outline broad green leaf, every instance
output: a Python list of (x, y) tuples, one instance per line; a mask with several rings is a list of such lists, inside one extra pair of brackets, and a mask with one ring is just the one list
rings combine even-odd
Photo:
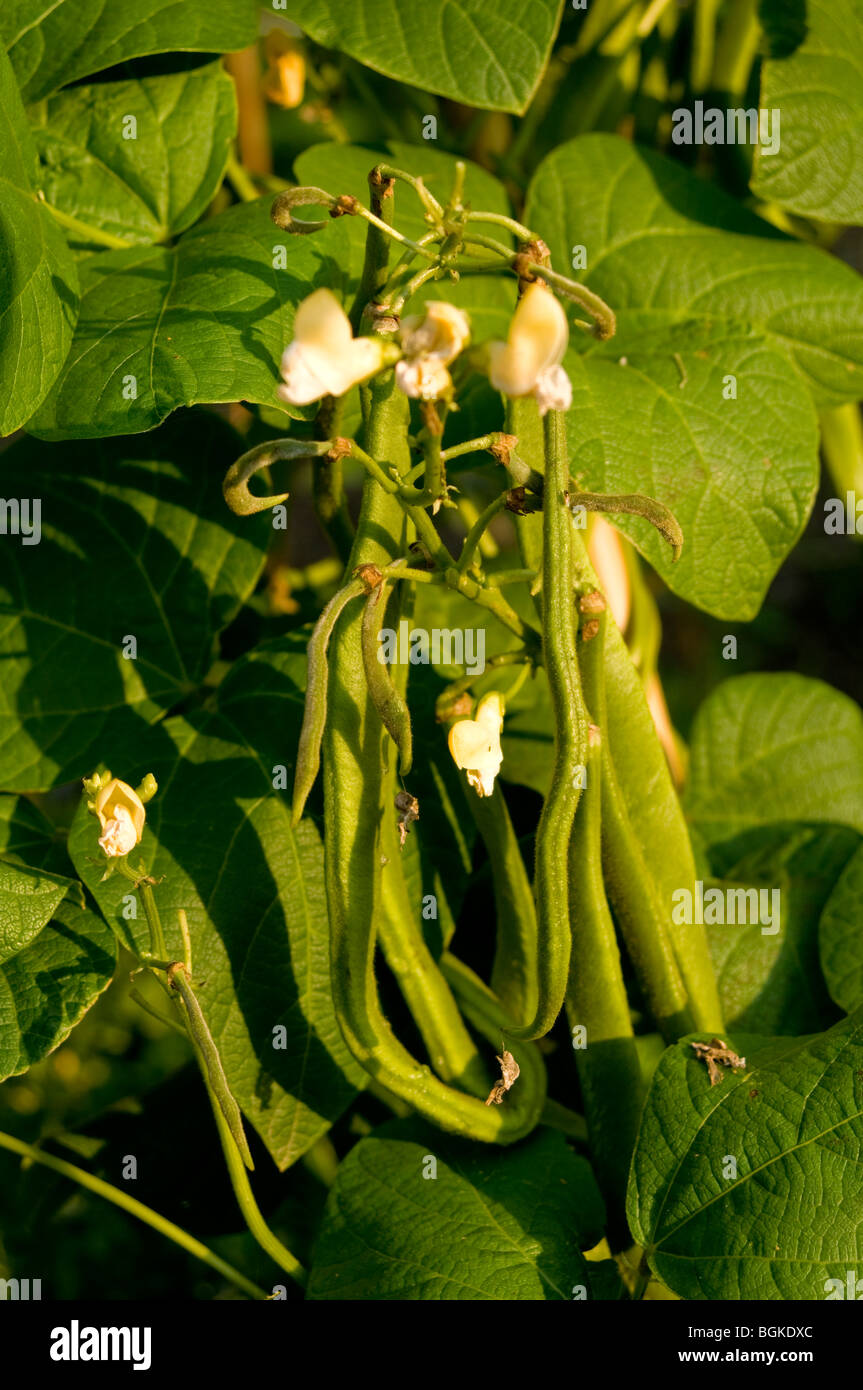
[(68, 897), (54, 911), (53, 919), (22, 949), (0, 965), (0, 1080), (24, 1072), (60, 1045), (111, 981), (116, 963), (117, 949), (114, 936), (97, 914), (80, 908)]
[(204, 413), (187, 415), (155, 434), (92, 445), (49, 446), (29, 439), (19, 442), (0, 457), (0, 496), (37, 499), (41, 506), (41, 541), (24, 545), (25, 537), (8, 536), (0, 551), (0, 611), (4, 616), (0, 650), (3, 660), (0, 786), (9, 790), (37, 790), (89, 774), (104, 752), (103, 739), (108, 729), (123, 729), (131, 739), (199, 685), (212, 663), (217, 635), (253, 590), (263, 564), (269, 517), (236, 519), (222, 500), (220, 480), (243, 446), (224, 422)]
[[(323, 245), (317, 237), (290, 236), (276, 228), (269, 217), (270, 197), (230, 208), (186, 232), (173, 247), (154, 246), (107, 252), (89, 258), (81, 265), (82, 297), (78, 325), (66, 365), (54, 390), (27, 428), (43, 439), (88, 438), (150, 430), (179, 406), (245, 400), (277, 406), (278, 363), (291, 337), (296, 304), (320, 285), (338, 288), (341, 271), (338, 256), (343, 237), (336, 228)], [(293, 415), (309, 415), (309, 408), (290, 408)], [(283, 255), (287, 268), (276, 268)]]
[(132, 58), (175, 50), (218, 53), (242, 48), (255, 41), (259, 9), (254, 0), (169, 0), (73, 0), (4, 0), (0, 21), (0, 46), (7, 48), (26, 100), (38, 100), (64, 85)]
[[(775, 573), (802, 532), (816, 495), (818, 476), (818, 435), (816, 413), (793, 365), (758, 333), (707, 319), (657, 328), (634, 325), (632, 316), (622, 316), (621, 333), (601, 350), (581, 356), (571, 351), (566, 358), (575, 394), (568, 420), (572, 472), (598, 491), (647, 493), (670, 506), (686, 538), (681, 557), (674, 563), (669, 545), (645, 519), (611, 514), (611, 519), (631, 538), (673, 591), (716, 616), (740, 620), (755, 617)], [(723, 392), (730, 377), (736, 382), (737, 400), (725, 400)]]
[(821, 965), (830, 995), (840, 1007), (849, 1012), (863, 1003), (863, 846), (847, 863), (822, 912), (819, 927), (819, 944)]
[(60, 875), (66, 875), (72, 870), (65, 845), (65, 833), (55, 828), (28, 797), (0, 793), (0, 851), (5, 859)]
[(744, 1070), (722, 1069), (722, 1080), (712, 1088), (706, 1067), (686, 1041), (668, 1049), (656, 1071), (646, 1104), (630, 1177), (628, 1212), (634, 1239), (645, 1248), (652, 1269), (681, 1297), (696, 1300), (823, 1300), (835, 1278), (844, 1290), (847, 1272), (863, 1273), (858, 1234), (863, 1215), (863, 1190), (859, 1177), (863, 1151), (863, 1015), (859, 1012), (820, 1036), (771, 1040), (736, 1033), (724, 1039), (747, 1062)]
[[(620, 332), (672, 329), (692, 320), (712, 322), (714, 334), (722, 335), (727, 326), (747, 322), (766, 336), (769, 345), (791, 357), (819, 406), (860, 399), (863, 394), (863, 286), (859, 276), (835, 258), (786, 236), (748, 210), (677, 163), (613, 135), (591, 134), (561, 145), (543, 161), (532, 180), (525, 220), (550, 243), (555, 265), (567, 273), (574, 246), (586, 247), (588, 269), (575, 273), (609, 302), (619, 317)], [(738, 401), (716, 401), (718, 411), (727, 405), (730, 431), (745, 390), (738, 390)], [(661, 356), (667, 359), (672, 345), (661, 344)]]
[(421, 9), (406, 0), (351, 0), (350, 5), (337, 0), (288, 0), (287, 15), (318, 43), (345, 52), (375, 70), (404, 82), (473, 106), (522, 113), (528, 105), (546, 66), (562, 10), (562, 0), (460, 0), (457, 5), (444, 0), (427, 0)]
[(567, 416), (573, 465), (589, 488), (650, 493), (672, 508), (684, 529), (685, 545), (678, 564), (647, 523), (632, 517), (613, 518), (678, 593), (718, 616), (753, 617), (779, 565), (799, 537), (814, 500), (817, 477), (817, 428), (812, 406), (856, 399), (863, 391), (863, 289), (859, 277), (833, 257), (789, 238), (679, 165), (611, 135), (594, 134), (567, 143), (549, 155), (535, 175), (524, 216), (551, 246), (555, 265), (566, 272), (578, 247), (586, 253), (587, 269), (576, 274), (607, 299), (618, 315), (618, 334), (602, 346), (579, 334), (566, 361), (575, 387), (575, 407)]
[(805, 40), (788, 56), (767, 59), (762, 66), (760, 107), (781, 115), (780, 144), (777, 153), (768, 155), (760, 145), (756, 145), (752, 187), (756, 194), (801, 215), (852, 225), (863, 220), (863, 175), (858, 154), (863, 134), (863, 111), (859, 95), (863, 82), (863, 3), (859, 0), (807, 0)]
[[(722, 879), (704, 887), (715, 886), (724, 892), (723, 914), (736, 920), (706, 926), (717, 975), (723, 1016), (729, 1029), (766, 1035), (800, 1035), (829, 1027), (836, 1019), (818, 962), (818, 919), (861, 840), (855, 832), (837, 827), (788, 831), (784, 829), (760, 830), (742, 836), (742, 848), (735, 853), (731, 843), (721, 846), (714, 856), (722, 865)], [(740, 889), (749, 894), (744, 913)], [(739, 892), (736, 898), (727, 897), (729, 890)]]
[(794, 674), (756, 674), (736, 677), (724, 682), (709, 696), (696, 715), (691, 738), (689, 782), (685, 799), (687, 814), (703, 838), (711, 845), (730, 840), (744, 831), (770, 825), (793, 823), (843, 825), (863, 833), (863, 716), (854, 701), (820, 681)]
[[(134, 243), (162, 242), (186, 230), (202, 214), (220, 185), (236, 126), (235, 84), (219, 62), (164, 75), (78, 86), (62, 91), (30, 109), (41, 166), (41, 182), (47, 201), (79, 221)], [(135, 136), (128, 138), (130, 116), (135, 122)], [(86, 238), (71, 234), (72, 239), (87, 245)]]
[(73, 256), (55, 219), (38, 198), (39, 176), (36, 151), (9, 60), (0, 46), (0, 148), (3, 152), (0, 186), (0, 436), (11, 434), (27, 421), (57, 377), (70, 344), (78, 307), (78, 279)]
[(50, 919), (72, 885), (72, 880), (0, 858), (0, 963), (24, 949)]
[(389, 1123), (355, 1146), (341, 1164), (330, 1194), (311, 1270), (308, 1294), (310, 1299), (472, 1301), (573, 1300), (576, 1285), (589, 1289), (587, 1267), (579, 1248), (591, 1248), (603, 1222), (602, 1204), (588, 1163), (570, 1152), (562, 1135), (543, 1128), (515, 1148), (495, 1152), (433, 1132), (411, 1120)]
[[(332, 1005), (322, 846), (314, 823), (306, 818), (294, 832), (290, 825), (290, 790), (302, 712), (305, 671), (302, 639), (294, 637), (243, 660), (221, 684), (216, 707), (172, 718), (134, 735), (113, 717), (106, 722), (100, 747), (113, 771), (132, 783), (152, 771), (161, 789), (149, 805), (140, 855), (158, 882), (155, 893), (172, 959), (183, 957), (177, 912), (186, 909), (193, 943), (193, 979), (199, 986), (200, 1003), (236, 1099), (281, 1169), (298, 1159), (343, 1111), (366, 1076), (346, 1051)], [(116, 932), (146, 950), (149, 938), (143, 914), (127, 917), (128, 882), (116, 876), (100, 883), (103, 865), (95, 862), (97, 825), (82, 803), (70, 837), (70, 851), (78, 871)]]

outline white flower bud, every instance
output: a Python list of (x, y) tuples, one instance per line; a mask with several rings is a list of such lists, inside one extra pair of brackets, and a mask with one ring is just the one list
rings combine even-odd
[(297, 310), (294, 327), (294, 338), (283, 354), (280, 369), (285, 383), (276, 390), (280, 398), (292, 405), (310, 404), (326, 395), (342, 396), (353, 386), (380, 371), (384, 364), (384, 343), (369, 337), (353, 338), (350, 321), (333, 294), (328, 289), (320, 289), (302, 301)]

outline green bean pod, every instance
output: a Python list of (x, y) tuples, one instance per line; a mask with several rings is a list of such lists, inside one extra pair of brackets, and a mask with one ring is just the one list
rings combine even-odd
[(399, 750), (401, 776), (407, 776), (412, 765), (412, 735), (410, 715), (406, 702), (392, 680), (386, 666), (380, 659), (381, 649), (378, 643), (379, 624), (386, 609), (390, 586), (383, 580), (370, 591), (364, 607), (361, 638), (363, 664), (368, 690), (382, 723)]
[[(395, 814), (385, 803), (383, 728), (367, 687), (362, 657), (362, 615), (348, 610), (338, 619), (330, 657), (329, 711), (322, 744), (325, 812), (325, 876), (330, 926), (332, 988), (336, 1016), (350, 1051), (372, 1077), (438, 1126), (486, 1142), (511, 1143), (527, 1134), (539, 1121), (544, 1095), (516, 1085), (503, 1105), (486, 1107), (483, 1100), (449, 1087), (416, 1061), (395, 1037), (380, 1007), (374, 968), (376, 929), (382, 909), (382, 816)], [(383, 567), (405, 551), (405, 520), (400, 502), (370, 478), (366, 480), (350, 568), (367, 562)], [(405, 475), (410, 467), (406, 398), (395, 390), (392, 372), (374, 381), (369, 392), (365, 447), (381, 463)]]
[(489, 798), (468, 794), (468, 804), (489, 856), (496, 910), (496, 946), (490, 985), (510, 1018), (519, 1025), (535, 1016), (538, 1000), (537, 961), (537, 921), (532, 889), (502, 790), (498, 784)]
[(529, 1039), (541, 1037), (551, 1029), (563, 1005), (568, 981), (571, 941), (568, 896), (568, 851), (581, 789), (575, 771), (584, 764), (587, 750), (587, 717), (581, 690), (576, 643), (577, 626), (573, 585), (572, 550), (573, 520), (563, 498), (570, 482), (564, 413), (551, 411), (546, 418), (546, 480), (543, 513), (543, 590), (544, 594), (543, 661), (549, 685), (554, 720), (555, 752), (551, 784), (545, 800), (537, 830), (534, 886), (538, 928), (538, 1006), (533, 1022), (510, 1031), (509, 1036)]
[(294, 777), (291, 827), (296, 828), (302, 817), (308, 796), (316, 779), (320, 765), (321, 743), (326, 722), (328, 678), (327, 649), (334, 628), (344, 608), (350, 600), (366, 592), (364, 584), (358, 579), (351, 579), (333, 597), (324, 608), (312, 632), (307, 648), (307, 682), (303, 718)]
[[(572, 1037), (592, 1152), (609, 1211), (609, 1238), (614, 1249), (630, 1243), (624, 1216), (627, 1179), (644, 1097), (644, 1089), (615, 929), (606, 896), (601, 857), (602, 770), (602, 730), (594, 724), (590, 732), (585, 791), (576, 819), (569, 855), (570, 912), (572, 927), (572, 951), (566, 1005), (571, 1029), (585, 1028), (584, 1047), (580, 1034)], [(602, 679), (604, 639), (607, 614), (601, 615), (596, 636), (580, 644), (579, 653), (585, 696), (594, 696)]]
[(185, 1009), (189, 1034), (200, 1066), (207, 1076), (227, 1125), (247, 1168), (254, 1171), (254, 1164), (244, 1131), (240, 1109), (230, 1089), (216, 1044), (209, 1029), (185, 967), (182, 963), (176, 963), (168, 971), (172, 987), (180, 993)]

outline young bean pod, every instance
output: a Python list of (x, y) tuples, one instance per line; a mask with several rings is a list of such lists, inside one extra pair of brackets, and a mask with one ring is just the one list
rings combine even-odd
[[(374, 967), (377, 922), (381, 913), (381, 818), (394, 812), (384, 804), (384, 748), (381, 722), (368, 691), (362, 659), (362, 616), (349, 611), (342, 613), (334, 633), (330, 665), (329, 714), (323, 738), (325, 817), (325, 873), (331, 937), (331, 974), (336, 1015), (350, 1051), (372, 1077), (440, 1127), (487, 1142), (511, 1143), (529, 1133), (539, 1120), (544, 1096), (516, 1086), (504, 1105), (487, 1107), (481, 1099), (449, 1087), (416, 1061), (394, 1036), (380, 1006)], [(367, 562), (383, 568), (405, 550), (404, 514), (399, 500), (367, 477), (350, 569)], [(374, 457), (404, 475), (410, 469), (406, 398), (395, 391), (392, 374), (376, 380), (370, 389), (365, 446)]]
[(509, 1036), (529, 1039), (543, 1036), (553, 1025), (563, 1005), (568, 978), (571, 942), (568, 896), (568, 850), (581, 788), (574, 771), (585, 763), (587, 747), (587, 717), (581, 689), (576, 647), (576, 618), (573, 585), (572, 550), (573, 521), (564, 499), (569, 477), (565, 414), (550, 410), (545, 421), (546, 452), (542, 571), (544, 596), (543, 659), (549, 685), (554, 720), (555, 752), (551, 784), (544, 803), (537, 832), (534, 886), (538, 928), (538, 1006), (533, 1022), (510, 1031)]
[(184, 1005), (189, 1034), (201, 1069), (205, 1072), (228, 1127), (246, 1166), (250, 1170), (254, 1170), (254, 1164), (243, 1128), (241, 1112), (228, 1084), (217, 1047), (207, 1024), (184, 964), (178, 961), (170, 966), (168, 973), (171, 985), (180, 993)]
[[(601, 865), (602, 731), (595, 722), (591, 724), (584, 793), (575, 824), (569, 855), (570, 910), (572, 926), (572, 952), (566, 1005), (591, 1145), (609, 1211), (609, 1235), (614, 1248), (628, 1243), (624, 1212), (627, 1180), (644, 1094), (640, 1063), (634, 1036), (615, 929), (607, 900)], [(601, 613), (595, 634), (578, 646), (585, 698), (597, 699), (603, 677), (604, 635), (608, 615)], [(594, 720), (600, 717), (588, 706)]]
[(296, 828), (302, 817), (308, 796), (316, 779), (320, 764), (321, 742), (326, 722), (328, 678), (327, 649), (334, 628), (343, 610), (350, 600), (366, 592), (365, 585), (358, 579), (350, 579), (334, 596), (324, 608), (312, 632), (307, 648), (307, 683), (303, 718), (294, 777), (291, 827)]
[(410, 714), (406, 703), (380, 659), (381, 651), (378, 641), (380, 625), (385, 613), (391, 586), (383, 579), (369, 593), (364, 607), (361, 635), (362, 657), (368, 690), (382, 723), (399, 749), (401, 776), (407, 776), (412, 766), (412, 735)]

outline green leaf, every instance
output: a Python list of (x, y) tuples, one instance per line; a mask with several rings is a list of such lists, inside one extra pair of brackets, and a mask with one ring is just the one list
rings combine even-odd
[(588, 1162), (570, 1152), (562, 1135), (542, 1128), (516, 1148), (490, 1153), (407, 1120), (385, 1124), (353, 1148), (341, 1164), (330, 1193), (310, 1275), (308, 1298), (323, 1300), (572, 1300), (575, 1286), (589, 1287), (587, 1266), (579, 1250), (595, 1243), (603, 1222), (602, 1204)]
[(819, 925), (819, 944), (821, 965), (831, 998), (848, 1013), (863, 1003), (863, 845), (847, 863), (824, 908)]
[(69, 874), (71, 866), (65, 846), (65, 833), (55, 828), (30, 799), (24, 796), (0, 794), (0, 853), (6, 859), (61, 875)]
[[(568, 420), (572, 472), (598, 491), (646, 493), (670, 506), (686, 537), (681, 558), (675, 563), (669, 545), (646, 519), (613, 515), (609, 518), (635, 543), (673, 591), (712, 614), (738, 621), (755, 617), (776, 572), (802, 532), (816, 495), (818, 476), (817, 415), (793, 365), (758, 333), (708, 319), (658, 328), (634, 327), (631, 316), (622, 318), (621, 333), (602, 349), (582, 357), (571, 350), (566, 361), (573, 384), (574, 402)], [(722, 391), (731, 376), (736, 381), (737, 400), (725, 400)]]
[(0, 965), (0, 1081), (24, 1072), (60, 1045), (111, 981), (116, 963), (117, 950), (114, 936), (97, 915), (67, 899), (57, 906), (52, 920), (22, 949)]
[[(768, 345), (792, 358), (819, 406), (858, 400), (863, 393), (863, 284), (858, 276), (834, 257), (785, 235), (677, 163), (613, 135), (591, 134), (561, 145), (543, 161), (533, 179), (525, 215), (529, 225), (547, 239), (557, 267), (567, 273), (574, 246), (587, 247), (587, 270), (575, 273), (605, 298), (618, 314), (620, 331), (671, 328), (691, 320), (712, 322), (716, 333), (745, 321), (765, 335)], [(736, 403), (728, 401), (730, 429)]]
[(132, 58), (175, 50), (218, 53), (240, 49), (254, 42), (257, 32), (258, 6), (251, 0), (181, 0), (137, 0), (131, 5), (122, 0), (5, 0), (0, 19), (0, 46), (7, 48), (26, 100), (39, 100), (59, 87)]
[(762, 65), (760, 107), (773, 112), (773, 123), (781, 112), (780, 147), (770, 156), (757, 144), (751, 187), (756, 194), (801, 215), (852, 225), (863, 220), (863, 173), (858, 156), (863, 132), (863, 110), (859, 101), (863, 80), (863, 3), (859, 0), (807, 0), (805, 41), (788, 56), (768, 59)]
[(699, 709), (692, 729), (689, 782), (685, 799), (687, 814), (703, 838), (711, 845), (730, 840), (744, 831), (762, 826), (791, 823), (844, 825), (863, 833), (863, 716), (854, 701), (820, 681), (793, 674), (758, 674), (735, 677), (721, 684)]
[(420, 10), (406, 0), (353, 0), (349, 5), (337, 0), (288, 0), (287, 15), (319, 44), (343, 51), (380, 73), (472, 106), (521, 113), (527, 108), (545, 67), (561, 16), (562, 0), (461, 0), (456, 6), (444, 0), (428, 0)]
[(0, 46), (0, 148), (4, 152), (0, 176), (0, 276), (4, 290), (0, 306), (0, 436), (13, 433), (32, 415), (59, 373), (70, 344), (78, 306), (78, 280), (74, 258), (57, 223), (37, 195), (39, 180), (36, 152), (9, 60)]
[[(345, 1109), (366, 1077), (346, 1050), (334, 1012), (330, 987), (328, 930), (320, 837), (311, 819), (291, 830), (289, 797), (302, 712), (305, 669), (302, 637), (292, 637), (240, 661), (219, 688), (215, 708), (170, 718), (133, 736), (114, 717), (105, 726), (103, 745), (115, 774), (133, 783), (152, 771), (161, 789), (149, 805), (140, 855), (157, 882), (155, 893), (171, 959), (183, 958), (177, 911), (187, 911), (193, 948), (193, 978), (209, 1029), (216, 1040), (231, 1089), (281, 1169), (298, 1159)], [(128, 919), (129, 882), (116, 875), (101, 883), (103, 863), (95, 863), (97, 826), (82, 803), (70, 836), (71, 857), (107, 920), (140, 950), (149, 948), (144, 913)]]
[(586, 486), (608, 492), (640, 491), (655, 496), (675, 512), (686, 536), (681, 560), (674, 565), (667, 546), (641, 518), (615, 517), (614, 521), (640, 548), (674, 591), (720, 617), (754, 617), (774, 575), (801, 532), (813, 503), (817, 481), (817, 423), (805, 385), (819, 406), (863, 395), (863, 287), (858, 276), (834, 258), (789, 238), (679, 165), (612, 135), (593, 134), (562, 145), (544, 160), (532, 182), (525, 217), (548, 242), (556, 265), (567, 272), (576, 248), (586, 248), (588, 270), (575, 272), (610, 303), (618, 315), (618, 334), (602, 345), (579, 334), (567, 359), (576, 395), (567, 423), (573, 464)]
[[(236, 125), (235, 84), (219, 62), (170, 74), (72, 87), (31, 108), (36, 144), (42, 164), (41, 181), (47, 202), (84, 223), (135, 243), (163, 242), (189, 228), (204, 211), (221, 183)], [(127, 138), (129, 117), (136, 121), (134, 138)], [(72, 233), (72, 239), (86, 245), (86, 239)]]
[[(741, 888), (759, 893), (757, 913), (748, 908), (746, 921), (706, 926), (718, 980), (723, 1015), (730, 1029), (767, 1035), (798, 1035), (826, 1028), (836, 1021), (836, 1011), (829, 999), (818, 961), (818, 918), (860, 841), (852, 830), (828, 828), (794, 830), (778, 828), (746, 833), (737, 851), (731, 841), (713, 855), (721, 865), (722, 880), (714, 885), (723, 890)], [(768, 921), (778, 906), (778, 920)]]
[(51, 918), (72, 885), (72, 880), (0, 858), (0, 964), (26, 947)]
[(651, 1267), (680, 1297), (696, 1300), (822, 1300), (832, 1287), (825, 1281), (837, 1278), (844, 1290), (847, 1272), (863, 1273), (857, 1232), (863, 1219), (863, 1189), (858, 1178), (863, 1150), (863, 1018), (859, 1012), (816, 1037), (774, 1040), (734, 1034), (724, 1040), (747, 1062), (744, 1071), (722, 1069), (722, 1082), (711, 1088), (706, 1066), (685, 1042), (669, 1048), (661, 1060), (648, 1095), (630, 1177), (627, 1211), (635, 1240), (645, 1247)]
[[(54, 391), (27, 428), (45, 439), (88, 438), (150, 430), (180, 405), (244, 400), (277, 406), (278, 361), (291, 338), (296, 304), (320, 285), (338, 288), (340, 278), (339, 249), (345, 242), (337, 227), (326, 238), (290, 236), (275, 227), (269, 217), (270, 197), (231, 208), (191, 229), (173, 247), (148, 247), (106, 252), (83, 261), (81, 313), (67, 363)], [(309, 407), (291, 408), (291, 415), (309, 416)], [(275, 267), (283, 247), (287, 268)]]
[(129, 740), (199, 686), (213, 660), (217, 632), (230, 622), (255, 585), (263, 564), (270, 518), (238, 519), (225, 506), (218, 483), (243, 447), (234, 432), (212, 415), (186, 415), (154, 435), (93, 445), (50, 446), (23, 439), (0, 458), (0, 496), (41, 499), (41, 542), (32, 545), (10, 535), (0, 550), (0, 613), (5, 614), (0, 648), (5, 666), (1, 700), (5, 735), (0, 746), (0, 786), (10, 790), (42, 789), (90, 773), (100, 758), (109, 759), (104, 736), (123, 730)]

